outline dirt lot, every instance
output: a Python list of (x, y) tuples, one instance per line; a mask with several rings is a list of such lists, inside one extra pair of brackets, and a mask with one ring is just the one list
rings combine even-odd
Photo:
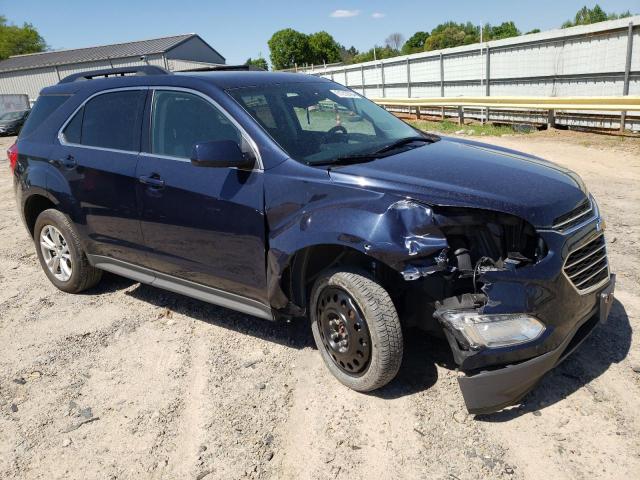
[[(73, 296), (57, 291), (41, 272), (33, 246), (16, 213), (7, 161), (0, 159), (0, 345), (0, 478), (5, 479), (141, 479), (206, 479), (255, 478), (374, 479), (401, 478), (456, 479), (501, 478), (517, 479), (638, 478), (640, 474), (640, 341), (632, 333), (640, 328), (640, 139), (622, 141), (588, 134), (554, 133), (482, 139), (544, 156), (579, 172), (595, 194), (606, 217), (611, 264), (618, 275), (617, 300), (608, 323), (597, 330), (572, 357), (544, 379), (519, 408), (483, 417), (467, 416), (446, 345), (416, 333), (410, 336), (400, 377), (380, 393), (362, 395), (344, 388), (325, 371), (305, 326), (272, 324), (110, 275), (93, 291)], [(13, 139), (2, 139), (3, 150)]]

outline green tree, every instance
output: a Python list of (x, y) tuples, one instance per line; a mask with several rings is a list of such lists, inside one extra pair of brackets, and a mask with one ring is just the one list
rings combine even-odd
[(535, 28), (527, 32), (526, 33), (526, 34), (530, 34), (539, 33), (541, 30), (539, 28)]
[(245, 65), (252, 67), (258, 68), (267, 71), (268, 69), (268, 64), (266, 60), (262, 57), (260, 55), (260, 57), (253, 59), (251, 57), (246, 60)]
[(401, 53), (405, 55), (416, 53), (424, 51), (424, 46), (425, 42), (429, 36), (429, 32), (419, 31), (411, 36), (404, 44), (401, 49)]
[(496, 26), (491, 26), (490, 24), (486, 24), (483, 28), (483, 41), (493, 40), (497, 40), (506, 38), (515, 37), (521, 35), (521, 32), (518, 30), (513, 21), (508, 21)]
[(271, 62), (274, 70), (280, 70), (294, 67), (296, 64), (300, 66), (310, 62), (309, 36), (290, 28), (287, 28), (274, 33), (268, 42), (270, 53)]
[(36, 29), (30, 23), (24, 23), (22, 27), (14, 25), (8, 24), (6, 17), (0, 15), (0, 60), (5, 59), (13, 55), (35, 53), (44, 51), (47, 47), (45, 40), (40, 35)]
[(347, 64), (352, 64), (354, 61), (354, 57), (358, 55), (359, 51), (353, 46), (347, 49), (345, 46), (341, 45), (340, 48), (340, 55), (342, 63)]
[[(375, 59), (379, 60), (382, 59), (391, 58), (400, 55), (400, 52), (387, 46), (384, 47), (376, 46), (365, 52), (361, 52), (353, 58), (353, 62), (356, 63), (371, 61)], [(374, 53), (374, 48), (375, 50), (375, 56)]]
[(340, 46), (331, 35), (324, 31), (319, 31), (308, 36), (309, 56), (306, 62), (318, 65), (325, 63), (333, 63), (341, 61), (341, 50)]
[(479, 29), (469, 21), (465, 24), (452, 22), (450, 21), (436, 26), (431, 32), (424, 45), (424, 50), (428, 51), (448, 48), (475, 43), (479, 41)]
[(589, 8), (586, 6), (582, 7), (576, 14), (573, 20), (568, 20), (562, 24), (562, 28), (566, 28), (581, 25), (586, 25), (609, 20), (614, 20), (614, 19), (630, 17), (631, 13), (628, 11), (620, 14), (612, 13), (606, 13), (597, 3), (593, 8)]

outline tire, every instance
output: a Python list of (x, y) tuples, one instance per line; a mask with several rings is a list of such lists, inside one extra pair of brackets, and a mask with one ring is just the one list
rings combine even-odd
[[(346, 271), (329, 271), (321, 275), (315, 283), (311, 293), (309, 310), (313, 337), (324, 362), (332, 374), (344, 385), (356, 391), (367, 392), (380, 388), (390, 382), (397, 374), (401, 364), (403, 353), (403, 339), (401, 326), (397, 312), (389, 295), (383, 287), (362, 273)], [(367, 333), (370, 340), (368, 352), (361, 348)], [(339, 353), (338, 349), (346, 350)], [(358, 323), (362, 324), (357, 330)]]
[[(41, 213), (36, 220), (34, 231), (34, 241), (38, 257), (43, 270), (51, 282), (59, 289), (68, 293), (78, 293), (94, 286), (99, 282), (102, 276), (102, 271), (91, 266), (82, 248), (77, 235), (71, 224), (65, 215), (56, 209), (47, 209)], [(47, 259), (52, 260), (55, 265), (55, 257), (58, 257), (57, 267), (53, 270), (47, 265)], [(56, 235), (55, 230), (61, 235), (61, 239)], [(46, 238), (42, 239), (43, 229)], [(41, 241), (47, 243), (41, 245)], [(57, 247), (56, 243), (62, 245)]]

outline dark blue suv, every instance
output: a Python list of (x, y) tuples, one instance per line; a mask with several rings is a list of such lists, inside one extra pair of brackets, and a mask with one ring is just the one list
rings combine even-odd
[(18, 206), (45, 273), (57, 288), (74, 294), (97, 284), (104, 270), (269, 320), (308, 318), (319, 351), (329, 370), (344, 384), (358, 391), (376, 390), (394, 378), (402, 361), (403, 333), (415, 326), (446, 337), (461, 371), (460, 384), (469, 412), (492, 412), (519, 400), (544, 374), (567, 356), (610, 311), (615, 277), (609, 271), (602, 221), (595, 201), (577, 175), (540, 158), (471, 141), (438, 137), (420, 132), (373, 103), (339, 84), (307, 75), (245, 71), (218, 71), (171, 74), (155, 67), (76, 74), (43, 90), (15, 145), (9, 151)]

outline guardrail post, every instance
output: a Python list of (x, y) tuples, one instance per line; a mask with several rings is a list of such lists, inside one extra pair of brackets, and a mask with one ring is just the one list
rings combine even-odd
[(407, 86), (408, 99), (409, 98), (411, 98), (411, 84), (410, 65), (410, 59), (411, 58), (407, 57), (406, 62)]
[(382, 93), (382, 97), (385, 98), (385, 81), (384, 68), (384, 64), (381, 60), (380, 63), (381, 83)]
[[(633, 22), (629, 22), (628, 30), (627, 45), (625, 67), (624, 79), (623, 88), (623, 96), (627, 96), (629, 92), (629, 86), (631, 65), (633, 45)], [(626, 117), (626, 110), (621, 112), (620, 128), (620, 132), (623, 133), (625, 129)]]
[(363, 96), (367, 96), (365, 94), (365, 85), (364, 68), (362, 64), (360, 67), (361, 76), (362, 90), (362, 91)]
[(458, 124), (460, 125), (464, 125), (464, 107), (460, 106), (458, 108)]
[(555, 128), (555, 113), (554, 109), (549, 109), (548, 112), (548, 117), (547, 124), (548, 128)]

